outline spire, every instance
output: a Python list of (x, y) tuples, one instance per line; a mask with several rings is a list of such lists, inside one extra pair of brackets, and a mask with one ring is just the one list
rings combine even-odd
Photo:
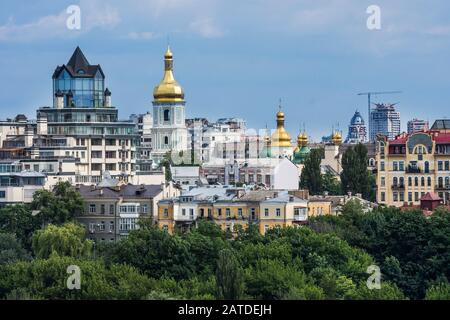
[(79, 70), (83, 70), (85, 74), (87, 72), (90, 65), (88, 61), (83, 53), (79, 47), (78, 45), (66, 66), (71, 67), (75, 73), (79, 73)]

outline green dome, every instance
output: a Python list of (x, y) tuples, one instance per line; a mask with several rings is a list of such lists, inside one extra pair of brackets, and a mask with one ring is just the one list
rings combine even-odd
[(306, 146), (301, 146), (303, 147), (298, 147), (294, 150), (293, 157), (293, 163), (296, 164), (303, 164), (306, 158), (309, 154), (310, 152), (310, 148)]

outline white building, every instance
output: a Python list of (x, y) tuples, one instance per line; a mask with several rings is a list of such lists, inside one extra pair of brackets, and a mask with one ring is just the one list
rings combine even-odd
[(173, 156), (182, 151), (186, 151), (187, 147), (187, 131), (185, 123), (185, 106), (184, 93), (182, 88), (176, 81), (173, 74), (173, 55), (168, 47), (164, 57), (165, 61), (165, 69), (164, 76), (160, 84), (155, 87), (153, 94), (154, 98), (153, 105), (153, 118), (152, 141), (153, 150), (151, 156), (155, 163), (159, 163), (167, 152), (171, 151)]

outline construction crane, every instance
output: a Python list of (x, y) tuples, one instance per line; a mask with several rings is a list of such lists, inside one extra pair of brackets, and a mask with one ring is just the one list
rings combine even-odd
[(358, 93), (358, 96), (365, 95), (367, 95), (368, 99), (368, 118), (367, 116), (368, 123), (367, 125), (369, 133), (370, 135), (370, 123), (371, 105), (371, 97), (374, 95), (396, 94), (402, 93), (402, 91), (386, 91), (382, 92), (372, 92)]

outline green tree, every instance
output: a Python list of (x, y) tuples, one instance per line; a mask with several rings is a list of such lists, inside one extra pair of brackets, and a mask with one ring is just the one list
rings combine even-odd
[(137, 268), (152, 277), (160, 278), (161, 276), (171, 277), (177, 280), (190, 278), (195, 272), (194, 258), (190, 250), (190, 246), (188, 241), (177, 234), (171, 235), (146, 221), (140, 224), (140, 229), (131, 232), (127, 238), (120, 241), (115, 248), (112, 256), (112, 262), (121, 263), (125, 263)]
[(171, 166), (172, 164), (171, 151), (168, 151), (164, 156), (159, 165), (165, 169), (165, 178), (166, 182), (172, 181), (172, 177)]
[(312, 149), (305, 161), (304, 166), (302, 170), (300, 182), (301, 187), (309, 190), (310, 194), (319, 194), (323, 191), (321, 171), (320, 165), (324, 155), (324, 151), (321, 147), (321, 149)]
[(47, 258), (55, 254), (59, 256), (66, 256), (79, 258), (84, 257), (90, 257), (92, 249), (92, 241), (88, 240), (85, 240), (86, 231), (84, 226), (74, 223), (67, 223), (61, 226), (49, 225), (44, 229), (37, 231), (33, 237), (33, 249), (36, 257), (43, 259)]
[(31, 255), (25, 250), (20, 242), (16, 237), (15, 234), (7, 233), (0, 233), (0, 265), (9, 264), (22, 260), (29, 260)]
[(33, 197), (32, 208), (39, 211), (38, 217), (39, 217), (42, 224), (61, 224), (74, 219), (77, 215), (81, 213), (84, 207), (84, 201), (80, 194), (68, 181), (64, 182), (60, 182), (56, 184), (52, 192), (45, 190), (39, 190), (34, 193)]
[(342, 188), (344, 192), (361, 193), (365, 199), (368, 199), (371, 189), (369, 178), (369, 173), (367, 167), (368, 162), (367, 149), (363, 144), (360, 143), (354, 147), (349, 147), (344, 153), (342, 157), (342, 169), (341, 178)]
[(322, 175), (322, 180), (323, 190), (328, 192), (329, 195), (341, 195), (342, 191), (341, 184), (331, 172), (327, 171), (326, 173)]
[(244, 289), (244, 282), (243, 271), (240, 265), (238, 260), (232, 250), (226, 249), (220, 251), (219, 256), (217, 263), (216, 275), (217, 291), (217, 297), (220, 299), (233, 300), (237, 300), (242, 297)]
[(40, 223), (38, 218), (33, 215), (31, 211), (27, 205), (20, 204), (20, 205), (7, 206), (1, 209), (0, 210), (0, 231), (7, 233), (15, 234), (17, 238), (27, 249), (31, 249), (32, 235), (34, 231), (40, 228)]
[(425, 299), (428, 300), (450, 300), (450, 284), (448, 283), (440, 283), (430, 287), (426, 292), (426, 296)]

